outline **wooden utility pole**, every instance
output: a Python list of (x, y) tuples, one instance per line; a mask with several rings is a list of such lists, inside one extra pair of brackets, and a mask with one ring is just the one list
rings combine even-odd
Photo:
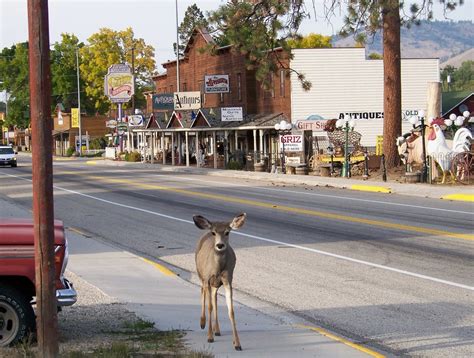
[(29, 74), (32, 141), (33, 210), (34, 226), (35, 261), (36, 276), (37, 320), (38, 353), (41, 358), (53, 358), (58, 356), (57, 307), (55, 292), (54, 229), (54, 221), (52, 163), (52, 125), (50, 100), (51, 92), (51, 81), (49, 47), (48, 0), (28, 0), (29, 54)]

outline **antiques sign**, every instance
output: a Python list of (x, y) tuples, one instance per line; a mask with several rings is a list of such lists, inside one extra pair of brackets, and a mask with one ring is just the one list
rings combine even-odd
[(279, 138), (280, 145), (280, 149), (283, 149), (283, 144), (284, 146), (284, 151), (289, 152), (299, 152), (303, 151), (303, 135), (281, 135)]
[(163, 93), (161, 94), (154, 94), (152, 97), (153, 109), (156, 110), (173, 110), (174, 108), (174, 97), (173, 93)]
[(221, 110), (221, 121), (225, 122), (226, 121), (241, 121), (243, 120), (243, 116), (242, 107), (222, 107)]
[(194, 92), (174, 92), (174, 110), (186, 110), (201, 109), (201, 93), (198, 91)]
[(229, 83), (229, 76), (227, 75), (209, 75), (205, 76), (205, 93), (228, 93), (230, 88)]
[(129, 101), (134, 93), (134, 82), (132, 72), (130, 66), (126, 64), (115, 64), (109, 67), (107, 75), (105, 77), (105, 82), (104, 86), (105, 91), (105, 95), (109, 97), (110, 101), (114, 103), (125, 103)]
[[(363, 120), (379, 120), (384, 119), (384, 112), (342, 112), (338, 114), (338, 119)], [(418, 115), (418, 110), (402, 110), (402, 120), (408, 120), (412, 116)]]

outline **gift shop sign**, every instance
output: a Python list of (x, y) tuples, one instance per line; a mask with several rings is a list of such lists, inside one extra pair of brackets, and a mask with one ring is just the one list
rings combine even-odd
[(285, 152), (299, 152), (303, 151), (303, 135), (283, 135), (279, 137), (280, 147), (281, 151), (282, 150), (284, 144), (284, 148)]
[(326, 127), (327, 121), (325, 120), (300, 120), (295, 123), (295, 127), (299, 130), (303, 131), (308, 130), (315, 132), (319, 132), (324, 131), (325, 125)]
[(130, 100), (134, 93), (134, 84), (132, 72), (130, 66), (126, 64), (115, 64), (109, 67), (107, 75), (105, 77), (105, 95), (109, 97), (110, 101), (114, 103), (124, 103)]
[(206, 76), (205, 77), (205, 93), (228, 93), (229, 91), (229, 76), (227, 75), (208, 75)]

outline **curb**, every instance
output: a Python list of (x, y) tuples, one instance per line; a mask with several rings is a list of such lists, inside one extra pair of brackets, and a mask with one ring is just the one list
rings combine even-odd
[(352, 190), (363, 191), (373, 192), (386, 193), (392, 193), (392, 191), (390, 188), (379, 186), (359, 185), (354, 185), (350, 186), (351, 191)]
[(470, 202), (474, 202), (474, 194), (451, 194), (443, 196), (440, 198), (446, 200), (459, 201)]

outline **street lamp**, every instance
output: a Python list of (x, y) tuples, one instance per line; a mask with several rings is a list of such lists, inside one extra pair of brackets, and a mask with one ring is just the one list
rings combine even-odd
[(277, 131), (280, 136), (280, 140), (282, 144), (281, 160), (282, 172), (282, 173), (286, 174), (285, 159), (285, 140), (283, 136), (288, 134), (291, 133), (292, 125), (292, 124), (284, 120), (283, 120), (279, 123), (275, 124), (274, 128)]
[(409, 120), (411, 124), (412, 124), (414, 128), (419, 126), (421, 127), (422, 147), (422, 157), (423, 161), (421, 175), (421, 182), (426, 184), (427, 180), (427, 176), (428, 172), (427, 168), (426, 153), (425, 130), (426, 126), (425, 121), (425, 114), (424, 110), (419, 110), (417, 116), (412, 116)]
[(355, 121), (353, 120), (346, 119), (345, 115), (343, 119), (338, 119), (336, 123), (336, 127), (340, 129), (344, 130), (345, 134), (344, 153), (344, 163), (342, 175), (348, 178), (350, 177), (349, 159), (348, 150), (348, 133), (353, 130), (355, 126)]

